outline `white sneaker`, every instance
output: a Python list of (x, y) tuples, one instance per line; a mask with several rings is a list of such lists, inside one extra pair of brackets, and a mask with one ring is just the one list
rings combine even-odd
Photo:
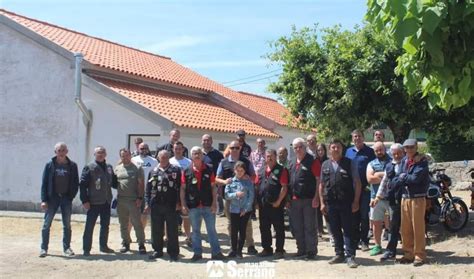
[(41, 249), (40, 252), (39, 257), (41, 257), (42, 258), (47, 256), (47, 250), (43, 249)]
[(75, 255), (75, 254), (71, 248), (69, 248), (64, 251), (64, 256), (69, 257), (71, 257)]

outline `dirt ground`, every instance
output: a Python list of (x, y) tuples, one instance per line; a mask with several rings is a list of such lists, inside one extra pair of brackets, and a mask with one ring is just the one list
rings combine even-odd
[[(193, 252), (184, 245), (184, 237), (180, 237), (181, 251), (182, 256), (178, 262), (170, 262), (167, 256), (156, 261), (148, 260), (148, 256), (138, 255), (136, 243), (132, 244), (133, 252), (124, 254), (101, 254), (98, 250), (98, 237), (99, 225), (95, 228), (92, 256), (86, 258), (82, 256), (82, 234), (85, 223), (73, 220), (72, 227), (73, 232), (71, 248), (78, 254), (72, 258), (67, 258), (62, 255), (62, 230), (60, 221), (54, 221), (51, 231), (49, 254), (47, 258), (38, 258), (42, 221), (37, 214), (36, 217), (16, 217), (0, 216), (0, 262), (1, 278), (94, 278), (209, 278), (206, 261), (210, 258), (209, 244), (203, 241), (205, 259), (197, 263), (189, 262)], [(355, 269), (350, 269), (344, 264), (330, 266), (326, 261), (335, 254), (325, 235), (325, 240), (320, 240), (318, 248), (320, 253), (315, 261), (296, 260), (290, 256), (297, 251), (295, 243), (288, 232), (285, 244), (286, 258), (280, 260), (262, 259), (244, 254), (244, 258), (237, 261), (233, 268), (243, 272), (247, 269), (255, 268), (255, 265), (275, 265), (270, 273), (247, 273), (248, 277), (252, 275), (265, 275), (278, 278), (474, 278), (474, 214), (471, 210), (469, 224), (458, 234), (448, 233), (441, 224), (430, 229), (431, 244), (427, 248), (429, 264), (419, 267), (395, 264), (395, 262), (379, 263), (379, 256), (372, 257), (366, 252), (357, 251), (357, 260), (362, 265)], [(224, 254), (229, 251), (228, 239), (226, 235), (226, 218), (217, 217), (217, 229)], [(109, 246), (118, 251), (121, 243), (117, 221), (114, 217), (110, 229)], [(253, 222), (254, 233), (257, 249), (260, 250), (260, 239), (257, 222)], [(469, 192), (458, 192), (468, 204), (470, 201)], [(229, 267), (225, 266), (223, 270), (224, 277), (231, 278), (235, 273), (228, 273)], [(150, 235), (148, 225), (146, 231), (147, 239)], [(151, 251), (151, 245), (147, 244), (147, 249)], [(241, 273), (239, 277), (244, 277), (246, 273)]]

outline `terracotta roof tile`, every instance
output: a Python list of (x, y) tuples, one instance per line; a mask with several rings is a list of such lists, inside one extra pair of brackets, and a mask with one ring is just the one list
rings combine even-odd
[(116, 92), (153, 111), (182, 127), (201, 129), (206, 129), (220, 132), (233, 133), (239, 129), (244, 129), (249, 135), (262, 136), (276, 138), (280, 136), (257, 125), (254, 123), (203, 98), (171, 93), (127, 83), (94, 77), (94, 79), (110, 88)]
[(276, 101), (263, 97), (237, 92), (205, 77), (173, 61), (169, 58), (132, 48), (74, 31), (48, 23), (29, 18), (0, 9), (0, 14), (4, 15), (68, 50), (72, 52), (78, 52), (82, 53), (87, 61), (97, 66), (151, 79), (210, 92), (215, 92), (241, 105), (259, 113), (281, 125), (287, 125), (288, 121), (284, 116), (289, 114), (287, 109)]

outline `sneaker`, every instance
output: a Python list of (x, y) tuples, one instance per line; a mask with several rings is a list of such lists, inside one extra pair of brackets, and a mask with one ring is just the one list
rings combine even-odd
[(105, 253), (114, 253), (115, 251), (107, 246), (103, 247), (101, 247), (100, 250), (100, 252)]
[(237, 256), (237, 252), (232, 250), (228, 255), (227, 257), (230, 258), (236, 258)]
[(154, 251), (149, 257), (149, 259), (153, 259), (151, 260), (163, 257), (163, 252)]
[(63, 254), (65, 255), (63, 256), (70, 257), (71, 257), (75, 255), (75, 254), (71, 248), (67, 248), (69, 249), (64, 250)]
[(43, 249), (41, 249), (40, 252), (39, 257), (41, 257), (42, 258), (47, 256), (47, 250)]
[(247, 254), (251, 255), (255, 255), (259, 253), (258, 252), (255, 248), (255, 246), (249, 246), (247, 252)]
[(284, 257), (284, 253), (282, 252), (275, 252), (274, 255), (274, 259), (283, 259)]
[(84, 251), (83, 254), (83, 256), (87, 257), (91, 255), (90, 252), (91, 251)]
[(211, 256), (211, 259), (214, 260), (218, 260), (222, 261), (225, 260), (225, 256), (220, 252), (216, 254)]
[(143, 255), (146, 254), (146, 249), (144, 244), (140, 244), (138, 249), (139, 253), (139, 254)]
[(370, 250), (370, 249), (367, 243), (361, 243), (361, 251), (365, 251), (363, 252), (368, 251)]
[(424, 261), (420, 259), (415, 259), (413, 262), (413, 266), (418, 267), (424, 265)]
[(380, 259), (381, 263), (382, 262), (389, 260), (394, 260), (395, 258), (395, 254), (390, 251), (385, 251), (381, 258)]
[(335, 264), (344, 263), (345, 261), (345, 260), (344, 256), (340, 255), (337, 255), (333, 257), (327, 262), (330, 264)]
[(370, 251), (370, 256), (375, 256), (382, 253), (382, 249), (381, 246), (377, 245), (375, 245)]
[(119, 249), (120, 253), (125, 253), (129, 251), (130, 251), (130, 246), (127, 244), (123, 244), (121, 249), (120, 250)]
[(398, 263), (401, 264), (410, 264), (414, 262), (414, 260), (413, 259), (409, 259), (407, 258), (403, 257), (395, 261)]
[(273, 255), (273, 252), (268, 250), (264, 250), (266, 249), (262, 250), (263, 251), (257, 254), (258, 257), (268, 257)]
[(354, 257), (348, 257), (346, 260), (346, 262), (350, 269), (351, 268), (357, 268), (358, 266), (357, 262), (356, 262)]
[(192, 258), (191, 259), (192, 262), (196, 262), (202, 259), (202, 255), (200, 254), (194, 254)]

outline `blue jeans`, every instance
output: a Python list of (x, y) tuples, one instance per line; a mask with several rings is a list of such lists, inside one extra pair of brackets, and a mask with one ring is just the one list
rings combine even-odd
[(63, 250), (70, 248), (71, 236), (72, 233), (71, 228), (72, 201), (67, 197), (63, 197), (55, 196), (48, 201), (48, 208), (44, 216), (44, 221), (42, 229), (42, 238), (41, 249), (48, 250), (50, 234), (50, 228), (55, 215), (59, 208), (61, 208), (62, 219), (63, 227)]
[(215, 225), (216, 219), (216, 215), (212, 213), (210, 207), (203, 207), (201, 208), (193, 208), (189, 210), (189, 216), (192, 228), (192, 242), (193, 250), (195, 254), (202, 255), (202, 244), (201, 227), (202, 220), (203, 218), (206, 226), (206, 228), (209, 242), (211, 246), (212, 255), (215, 255), (221, 252), (221, 249), (219, 244), (216, 230)]
[(87, 215), (85, 228), (83, 236), (83, 252), (90, 252), (92, 245), (92, 240), (94, 228), (96, 222), (99, 215), (100, 215), (100, 232), (99, 239), (100, 249), (108, 247), (107, 245), (108, 239), (111, 210), (109, 202), (101, 205), (90, 205), (90, 209), (87, 211)]

